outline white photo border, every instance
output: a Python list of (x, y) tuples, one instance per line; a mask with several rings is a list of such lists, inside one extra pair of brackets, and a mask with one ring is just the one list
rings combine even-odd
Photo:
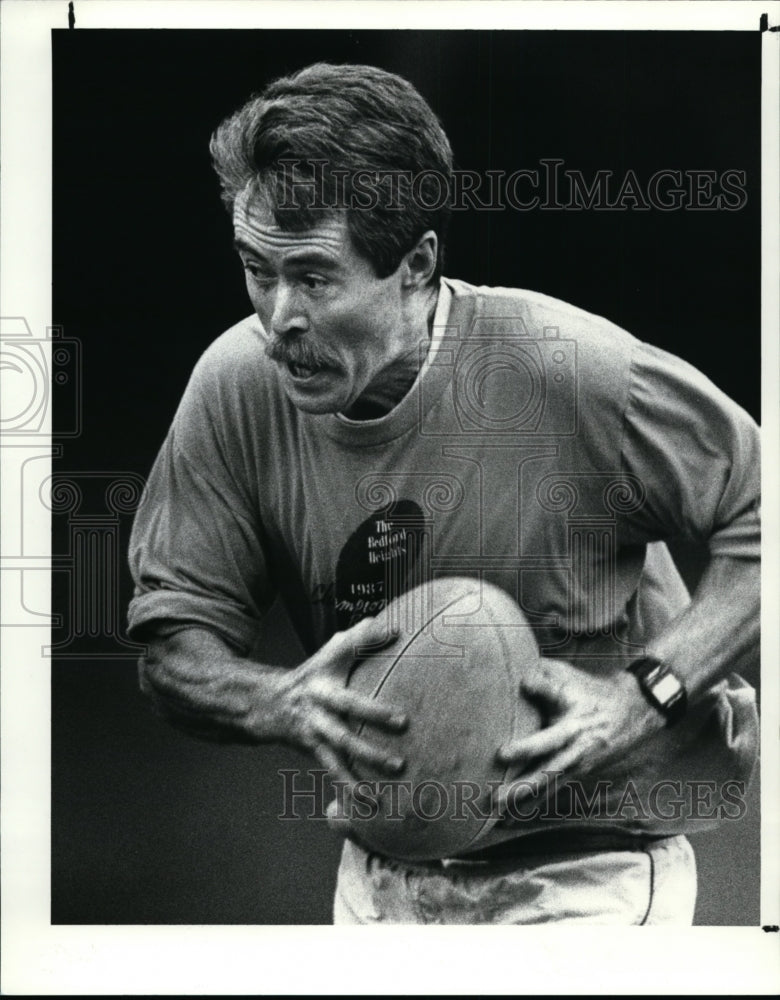
[[(524, 927), (521, 939), (511, 928), (339, 928), (240, 926), (52, 926), (50, 922), (50, 661), (40, 654), (49, 639), (48, 628), (2, 628), (2, 992), (18, 994), (355, 994), (360, 993), (497, 994), (523, 992), (604, 995), (642, 993), (774, 993), (780, 986), (778, 936), (755, 928), (629, 929)], [(77, 29), (302, 27), (311, 28), (456, 28), (758, 31), (762, 13), (772, 27), (780, 26), (780, 2), (628, 2), (431, 0), (427, 2), (205, 0), (75, 0)], [(67, 26), (67, 3), (62, 0), (2, 0), (1, 23), (2, 164), (0, 317), (23, 317), (36, 338), (52, 326), (51, 295), (51, 29)], [(764, 31), (762, 49), (762, 388), (764, 461), (762, 809), (761, 922), (780, 924), (780, 828), (777, 799), (780, 636), (776, 611), (780, 604), (780, 511), (778, 373), (780, 369), (779, 300), (778, 296), (780, 193), (778, 146), (780, 31)], [(43, 423), (34, 439), (14, 438), (2, 442), (3, 568), (23, 558), (22, 539), (15, 536), (14, 479), (26, 454), (46, 461), (51, 454), (50, 425)], [(44, 557), (26, 577), (25, 591), (44, 612), (50, 607), (49, 576)]]

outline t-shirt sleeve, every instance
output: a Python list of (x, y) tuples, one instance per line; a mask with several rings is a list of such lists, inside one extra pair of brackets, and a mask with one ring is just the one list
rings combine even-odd
[(645, 496), (638, 518), (648, 539), (682, 537), (708, 546), (710, 554), (753, 559), (760, 557), (760, 436), (758, 426), (746, 412), (691, 365), (656, 348), (641, 343), (634, 354), (623, 429), (622, 448), (623, 468), (639, 480)]
[(136, 516), (130, 542), (129, 560), (135, 588), (129, 611), (129, 632), (140, 636), (155, 620), (185, 621), (212, 629), (245, 654), (257, 640), (260, 620), (275, 597), (267, 569), (267, 546), (251, 486), (241, 472), (244, 466), (239, 431), (230, 427), (230, 408), (208, 384), (202, 365), (194, 374), (149, 477), (145, 494)]

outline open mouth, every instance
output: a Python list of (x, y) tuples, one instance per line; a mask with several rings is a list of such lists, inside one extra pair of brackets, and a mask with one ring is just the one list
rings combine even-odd
[(312, 377), (323, 369), (320, 367), (311, 367), (307, 365), (295, 362), (289, 361), (287, 363), (287, 368), (294, 377), (300, 379), (307, 379)]

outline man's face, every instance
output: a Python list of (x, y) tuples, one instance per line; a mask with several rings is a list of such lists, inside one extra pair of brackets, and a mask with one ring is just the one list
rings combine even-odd
[(381, 374), (416, 346), (414, 333), (405, 320), (400, 271), (384, 279), (377, 278), (371, 264), (354, 250), (344, 214), (335, 215), (302, 232), (281, 231), (261, 197), (242, 195), (236, 200), (233, 217), (236, 248), (244, 265), (248, 295), (270, 341), (266, 351), (278, 366), (284, 388), (295, 407), (313, 413), (346, 412)]

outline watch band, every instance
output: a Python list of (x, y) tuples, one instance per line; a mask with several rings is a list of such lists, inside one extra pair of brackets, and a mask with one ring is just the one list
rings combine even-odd
[(687, 710), (687, 692), (685, 686), (673, 672), (659, 660), (651, 656), (644, 656), (632, 662), (627, 669), (634, 674), (645, 697), (667, 720), (667, 725), (671, 726), (684, 716)]

